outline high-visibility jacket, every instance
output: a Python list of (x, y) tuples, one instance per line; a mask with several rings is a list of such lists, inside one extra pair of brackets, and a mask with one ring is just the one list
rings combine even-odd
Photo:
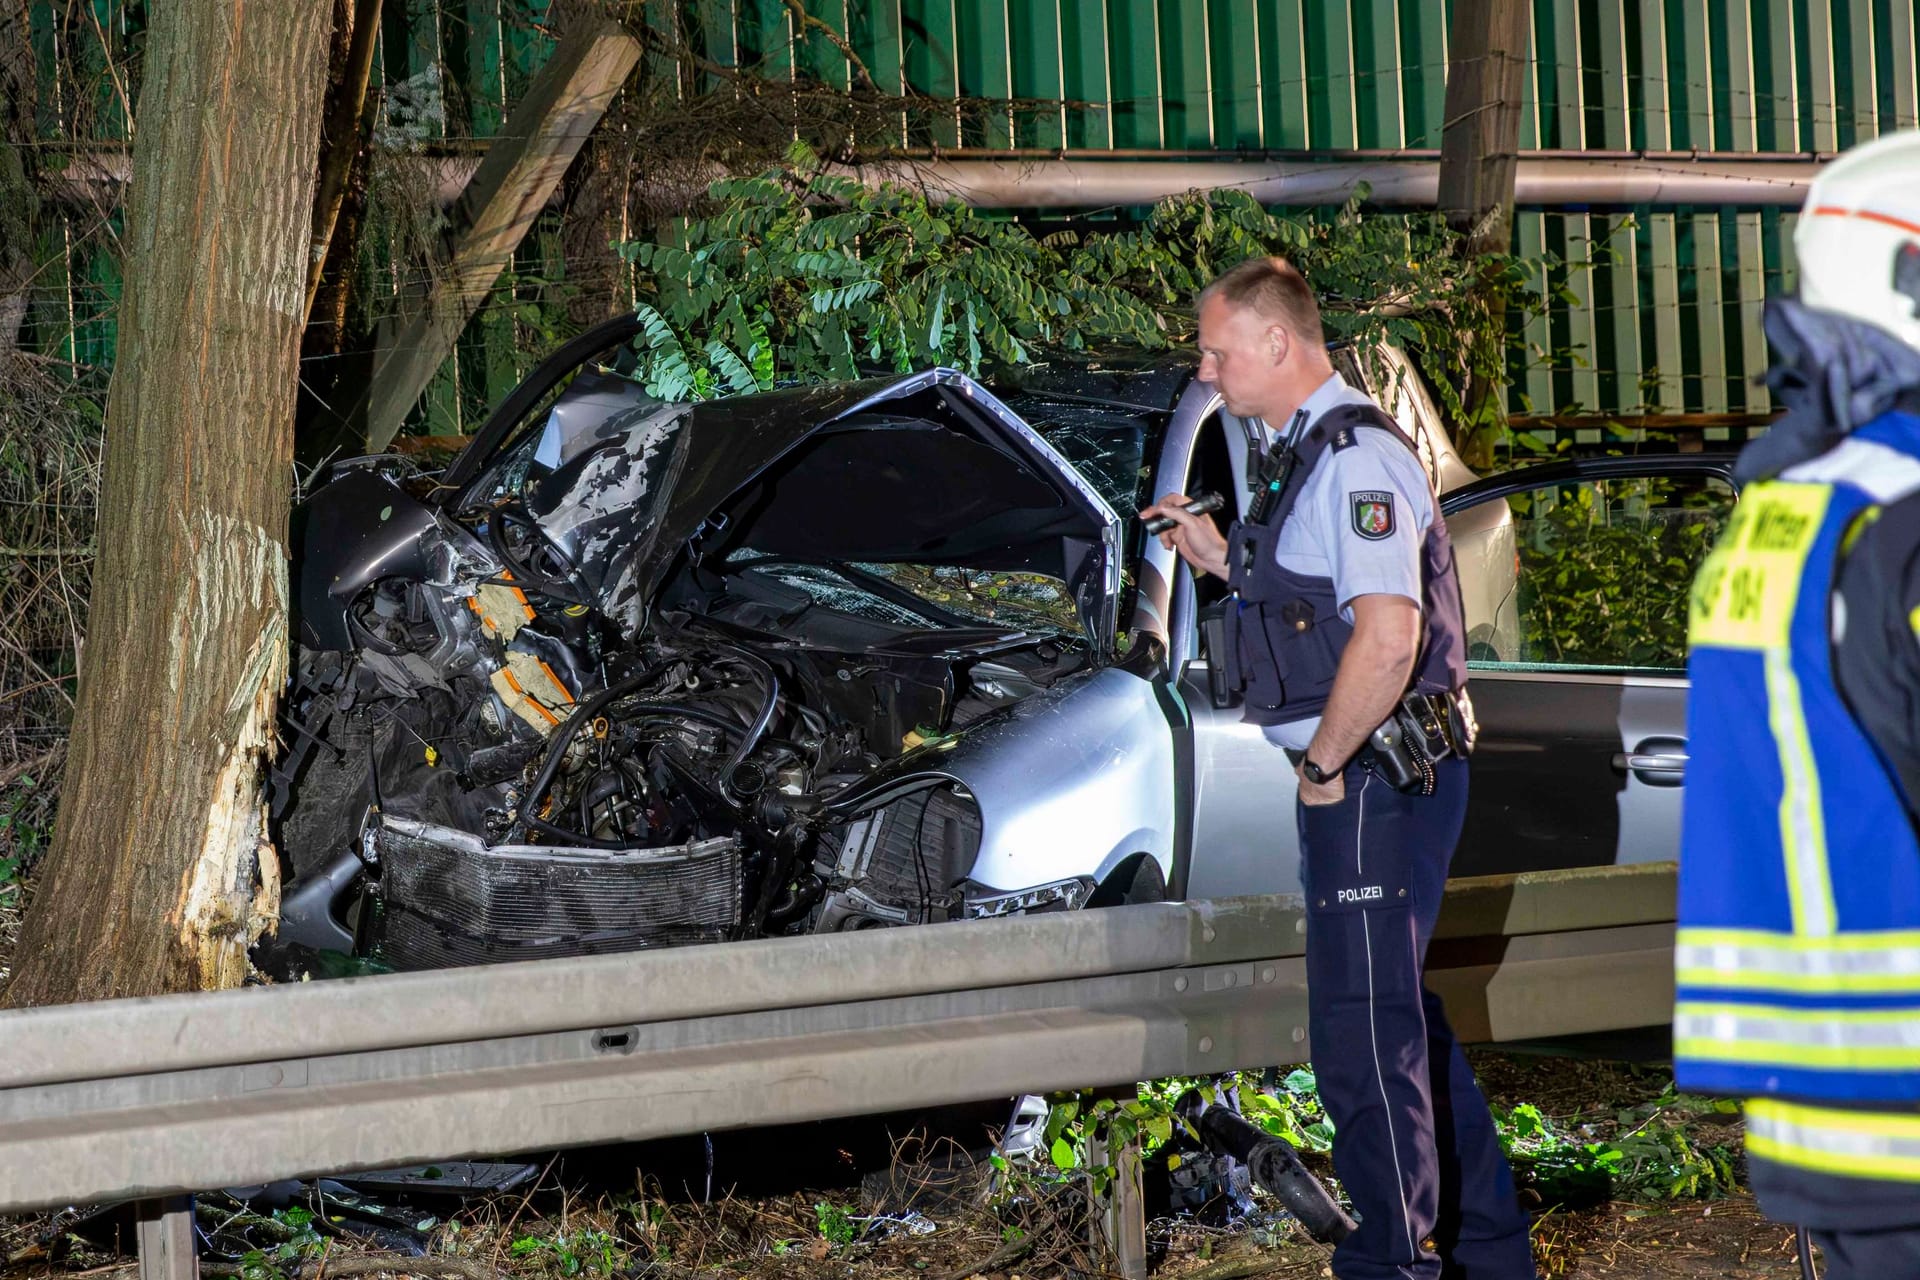
[[(1816, 1168), (1872, 1157), (1920, 1175), (1920, 1035), (1920, 844), (1895, 777), (1837, 690), (1831, 659), (1834, 572), (1852, 541), (1882, 507), (1920, 489), (1920, 417), (1894, 411), (1851, 433), (1838, 447), (1745, 491), (1726, 532), (1697, 575), (1690, 603), (1689, 759), (1680, 866), (1674, 1041), (1676, 1084), (1685, 1089), (1749, 1095), (1749, 1144), (1755, 1154)], [(1850, 1109), (1886, 1103), (1889, 1117), (1863, 1117)], [(1876, 1123), (1885, 1140), (1864, 1135)]]

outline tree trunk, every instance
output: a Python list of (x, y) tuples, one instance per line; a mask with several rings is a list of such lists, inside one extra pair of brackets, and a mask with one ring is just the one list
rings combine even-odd
[(15, 1006), (236, 985), (247, 972), (246, 950), (278, 908), (277, 861), (266, 841), (260, 771), (271, 750), (288, 640), (285, 536), (297, 350), (306, 277), (328, 18), (327, 0), (245, 5), (239, 0), (156, 5), (147, 44), (129, 209), (127, 282), (110, 394), (94, 592), (63, 803), (4, 1001)]
[[(1527, 0), (1457, 0), (1450, 32), (1450, 62), (1445, 98), (1439, 202), (1451, 226), (1465, 236), (1461, 251), (1469, 260), (1510, 251), (1523, 81), (1528, 62), (1530, 22)], [(1505, 430), (1505, 294), (1488, 286), (1489, 313), (1483, 331), (1468, 337), (1470, 371), (1462, 396), (1466, 422), (1459, 424), (1459, 448), (1467, 465), (1483, 470), (1493, 463), (1493, 446)]]
[(624, 237), (625, 176), (613, 146), (589, 144), (574, 164), (562, 189), (566, 192), (560, 237), (569, 282), (577, 289), (567, 306), (569, 321), (582, 330), (630, 306), (625, 287), (625, 266), (614, 245)]

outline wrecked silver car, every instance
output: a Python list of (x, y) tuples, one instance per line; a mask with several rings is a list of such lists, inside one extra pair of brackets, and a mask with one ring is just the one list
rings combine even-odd
[[(1217, 491), (1245, 510), (1258, 425), (1235, 418), (1186, 356), (1058, 365), (997, 383), (998, 396), (951, 369), (686, 405), (652, 402), (627, 375), (639, 322), (626, 316), (572, 340), (533, 372), (442, 471), (392, 455), (347, 461), (295, 513), (300, 647), (272, 808), (287, 881), (280, 931), (261, 963), (288, 972), (329, 951), (415, 968), (1177, 898), (1299, 891), (1293, 775), (1212, 681), (1197, 618), (1220, 585), (1199, 581), (1130, 516), (1157, 493)], [(1388, 406), (1435, 482), (1460, 559), (1476, 677), (1504, 675), (1517, 633), (1515, 520), (1499, 491), (1483, 501), (1404, 354), (1331, 350), (1341, 374)], [(1476, 787), (1469, 815), (1500, 834), (1463, 845), (1457, 875), (1571, 865), (1563, 831), (1512, 835), (1513, 792), (1542, 789), (1531, 773), (1515, 787)], [(1480, 713), (1483, 745), (1526, 741), (1538, 699), (1502, 700), (1497, 683)], [(1581, 847), (1577, 864), (1631, 857), (1603, 838)], [(1581, 712), (1618, 738), (1600, 685)]]
[(1038, 434), (973, 381), (950, 370), (687, 405), (652, 402), (618, 365), (639, 325), (627, 318), (583, 335), (541, 366), (441, 473), (390, 455), (345, 462), (296, 512), (300, 646), (274, 811), (289, 876), (279, 946), (367, 954), (398, 968), (436, 967), (802, 931), (839, 930), (1163, 897), (1177, 846), (1173, 724), (1182, 718), (1150, 642), (1116, 654), (1123, 527), (1112, 506)]

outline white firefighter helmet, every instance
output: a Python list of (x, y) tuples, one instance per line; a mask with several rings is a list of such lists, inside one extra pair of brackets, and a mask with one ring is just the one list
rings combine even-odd
[(1841, 314), (1877, 326), (1920, 350), (1920, 130), (1907, 129), (1852, 148), (1827, 165), (1812, 183), (1794, 234), (1801, 302), (1811, 308)]

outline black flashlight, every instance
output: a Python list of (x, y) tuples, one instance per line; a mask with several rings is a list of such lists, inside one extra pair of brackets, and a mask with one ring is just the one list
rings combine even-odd
[[(1213, 513), (1222, 509), (1226, 501), (1218, 492), (1204, 491), (1184, 505), (1184, 510), (1196, 515)], [(1162, 515), (1148, 519), (1144, 524), (1145, 532), (1150, 535), (1158, 535), (1174, 527), (1176, 522), (1169, 517)]]

